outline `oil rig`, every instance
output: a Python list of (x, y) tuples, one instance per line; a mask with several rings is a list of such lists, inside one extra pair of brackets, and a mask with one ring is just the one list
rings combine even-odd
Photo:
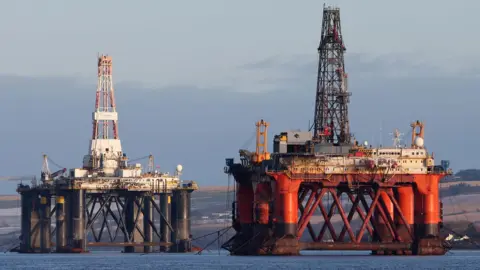
[(88, 247), (122, 247), (125, 253), (141, 252), (148, 253), (157, 251), (154, 246), (161, 252), (187, 252), (192, 251), (190, 225), (190, 195), (198, 187), (195, 181), (181, 181), (180, 177), (183, 167), (178, 165), (174, 174), (164, 173), (155, 169), (153, 155), (145, 156), (149, 161), (148, 170), (144, 172), (140, 163), (129, 164), (129, 159), (122, 148), (118, 130), (118, 114), (116, 109), (112, 75), (112, 56), (100, 55), (98, 59), (98, 81), (96, 93), (95, 109), (92, 115), (93, 129), (87, 154), (83, 159), (82, 168), (64, 169), (51, 173), (48, 166), (48, 158), (45, 154), (40, 183), (35, 180), (29, 185), (19, 184), (17, 191), (21, 196), (21, 227), (20, 246), (15, 250), (21, 253), (80, 253), (89, 252)]
[[(257, 139), (255, 152), (240, 150), (240, 163), (235, 163), (233, 158), (226, 159), (225, 172), (235, 178), (235, 200), (232, 205), (233, 218), (232, 225), (237, 233), (221, 246), (233, 255), (298, 255), (303, 250), (364, 250), (376, 255), (443, 255), (449, 250), (449, 246), (440, 235), (443, 220), (442, 205), (439, 195), (439, 182), (443, 177), (452, 173), (447, 160), (442, 160), (441, 165), (435, 165), (433, 153), (428, 152), (424, 145), (424, 123), (415, 120), (411, 125), (412, 135), (410, 146), (395, 144), (390, 147), (373, 147), (366, 142), (359, 144), (350, 132), (348, 113), (348, 106), (351, 94), (348, 90), (347, 75), (345, 71), (344, 56), (346, 49), (341, 29), (339, 7), (324, 7), (320, 44), (318, 48), (319, 60), (314, 122), (309, 131), (285, 131), (273, 137), (273, 153), (268, 152), (267, 145), (269, 124), (263, 120), (256, 123)], [(397, 143), (399, 133), (395, 132)]]

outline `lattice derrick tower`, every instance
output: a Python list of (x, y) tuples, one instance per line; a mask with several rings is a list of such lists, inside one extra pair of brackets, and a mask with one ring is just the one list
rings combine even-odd
[(346, 50), (341, 30), (340, 15), (340, 8), (324, 7), (322, 27), (320, 43), (318, 49), (319, 59), (314, 124), (314, 138), (318, 141), (323, 143), (342, 144), (348, 144), (351, 140), (348, 115), (348, 104), (351, 93), (348, 92), (347, 81), (347, 74), (345, 73), (344, 58), (344, 53)]
[[(95, 110), (93, 120), (93, 129), (92, 140), (101, 139), (119, 139), (118, 134), (118, 125), (117, 123), (118, 119), (116, 109), (114, 92), (112, 74), (112, 57), (101, 55), (98, 59), (98, 80), (96, 93)], [(114, 137), (109, 137), (111, 133)]]
[[(118, 166), (118, 159), (123, 155), (121, 143), (118, 132), (118, 114), (116, 108), (112, 74), (112, 57), (107, 55), (100, 55), (98, 58), (98, 77), (94, 112), (92, 116), (93, 124), (92, 136), (90, 141), (89, 154), (84, 157), (84, 168), (88, 169), (102, 167), (114, 168)], [(106, 159), (110, 160), (107, 165)]]

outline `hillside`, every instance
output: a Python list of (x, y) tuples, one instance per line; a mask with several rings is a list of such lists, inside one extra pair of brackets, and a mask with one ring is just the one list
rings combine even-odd
[(453, 176), (448, 176), (442, 179), (442, 183), (446, 183), (467, 182), (476, 182), (480, 181), (480, 169), (467, 169), (463, 170), (460, 170), (452, 175)]

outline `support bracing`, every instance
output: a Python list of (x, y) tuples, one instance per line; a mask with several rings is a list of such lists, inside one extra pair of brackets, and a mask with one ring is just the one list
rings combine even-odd
[[(53, 251), (59, 253), (77, 253), (88, 252), (88, 247), (123, 247), (124, 252), (128, 253), (137, 252), (144, 253), (159, 252), (192, 252), (190, 221), (190, 194), (192, 190), (185, 188), (174, 192), (173, 195), (168, 193), (155, 194), (148, 192), (125, 192), (87, 193), (83, 190), (57, 191), (54, 196), (55, 207), (51, 209), (52, 193), (40, 193), (36, 190), (21, 193), (22, 203), (22, 231), (19, 252), (26, 253), (47, 253)], [(53, 220), (54, 225), (53, 230), (50, 224)]]
[[(430, 189), (427, 196), (419, 196), (422, 200), (420, 205), (415, 204), (414, 193), (428, 191), (411, 184), (384, 186), (377, 184), (364, 185), (351, 189), (346, 182), (328, 186), (321, 182), (310, 182), (303, 179), (292, 179), (282, 173), (276, 173), (270, 182), (252, 182), (250, 186), (255, 187), (254, 200), (249, 200), (245, 196), (248, 184), (238, 188), (239, 209), (236, 219), (248, 224), (252, 232), (248, 237), (244, 237), (245, 230), (241, 226), (233, 238), (222, 247), (237, 255), (297, 255), (302, 250), (371, 250), (372, 254), (383, 255), (438, 255), (446, 252), (443, 242), (438, 235), (439, 214), (435, 192)], [(424, 224), (414, 228), (414, 211), (419, 207), (423, 213), (418, 213), (418, 224)], [(255, 213), (251, 220), (251, 212)], [(273, 200), (273, 205), (267, 202)]]

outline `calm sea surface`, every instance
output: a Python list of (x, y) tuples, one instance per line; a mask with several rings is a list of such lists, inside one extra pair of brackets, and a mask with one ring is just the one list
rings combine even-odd
[(215, 251), (203, 253), (202, 255), (188, 254), (151, 254), (147, 255), (135, 254), (124, 254), (116, 252), (98, 252), (88, 254), (74, 254), (70, 255), (60, 254), (30, 254), (4, 253), (0, 254), (0, 269), (128, 269), (132, 270), (141, 269), (188, 269), (192, 270), (207, 269), (330, 269), (407, 269), (411, 270), (418, 269), (480, 269), (480, 251), (453, 251), (444, 256), (409, 257), (389, 256), (371, 256), (363, 252), (326, 252), (306, 253), (306, 255), (294, 257), (240, 257), (230, 256), (222, 252), (220, 255)]

